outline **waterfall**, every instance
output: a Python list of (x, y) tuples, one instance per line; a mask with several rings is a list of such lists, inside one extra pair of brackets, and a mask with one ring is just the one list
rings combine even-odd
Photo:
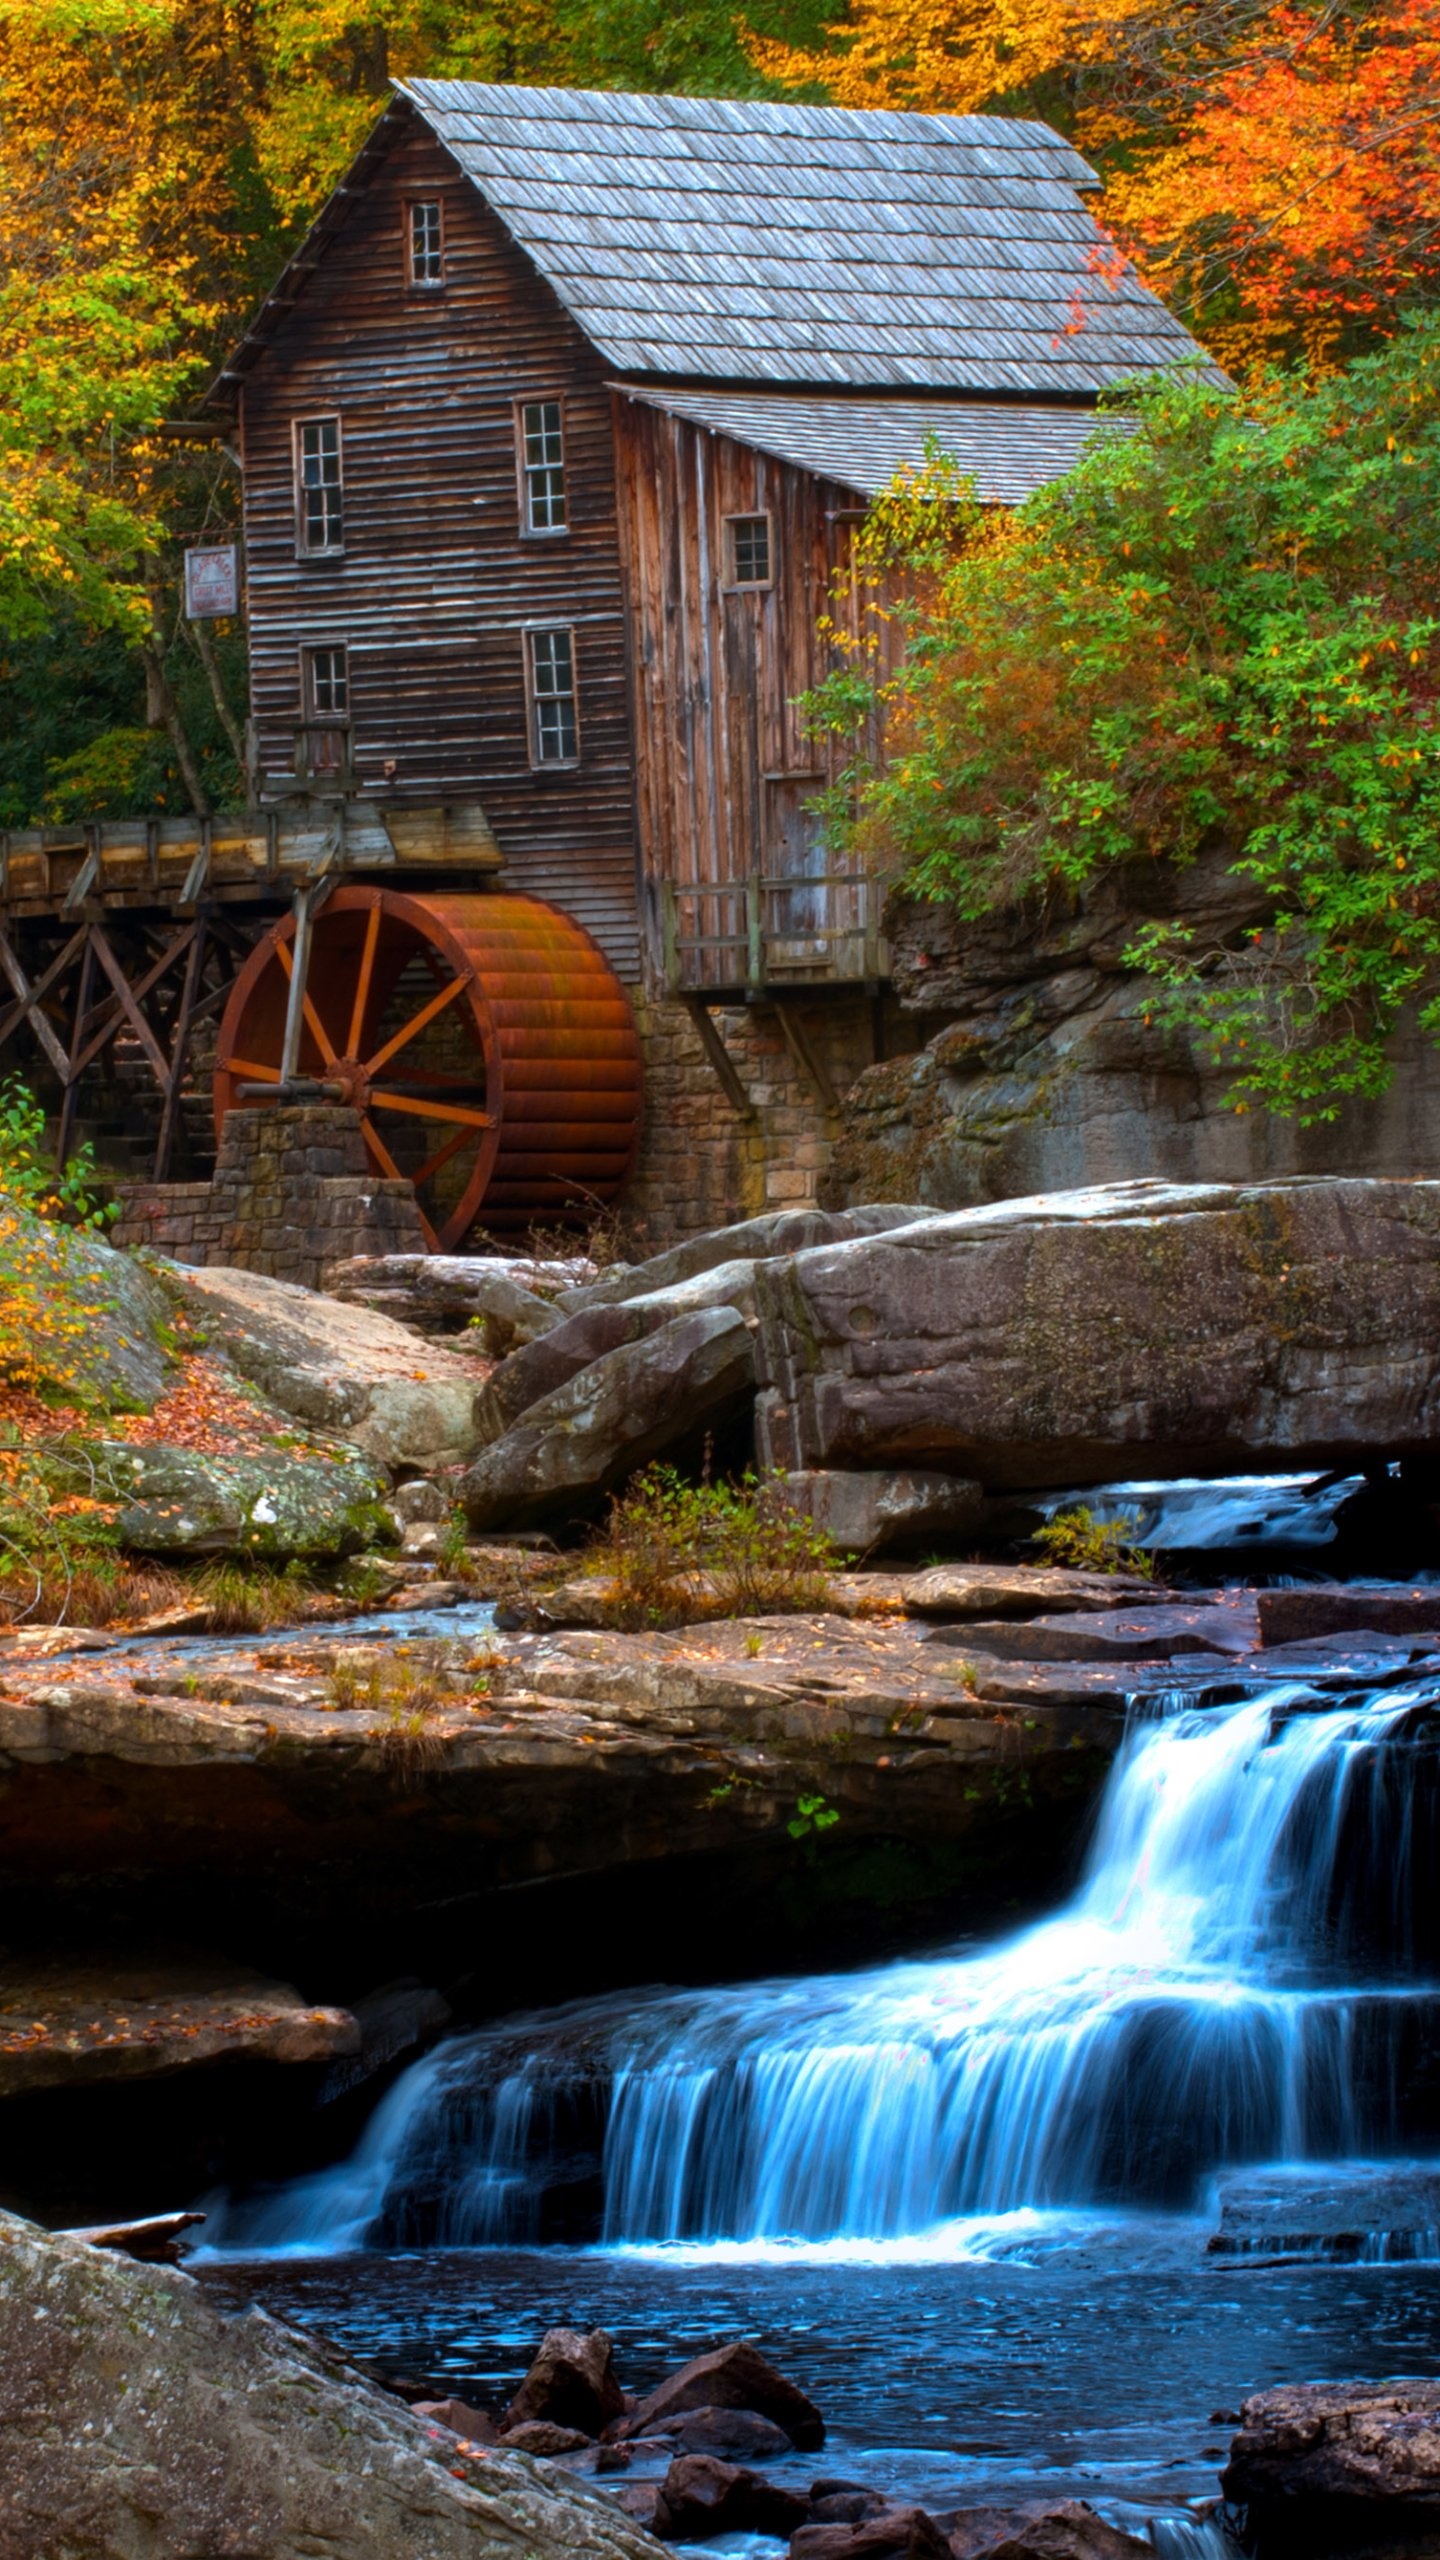
[(344, 2166), (222, 2212), (215, 2242), (230, 2249), (318, 2249), (602, 2236), (607, 2243), (903, 2243), (991, 2218), (1079, 2208), (1192, 2204), (1210, 2173), (1227, 2164), (1383, 2150), (1402, 2138), (1405, 2066), (1433, 1993), (1416, 1981), (1411, 1864), (1425, 1830), (1410, 1814), (1439, 1688), (1429, 1684), (1331, 1702), (1293, 1683), (1229, 1706), (1137, 1715), (1109, 1778), (1084, 1876), (1066, 1908), (997, 1946), (849, 1974), (689, 1992), (626, 1992), (452, 2039), (397, 2082)]

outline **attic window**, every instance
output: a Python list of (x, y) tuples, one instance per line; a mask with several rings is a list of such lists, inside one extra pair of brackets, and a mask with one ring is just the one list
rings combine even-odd
[(438, 200), (416, 200), (408, 204), (408, 282), (415, 287), (436, 287), (444, 282), (443, 264), (442, 207)]
[(522, 530), (530, 534), (550, 534), (569, 530), (565, 483), (562, 404), (558, 399), (521, 403), (519, 416), (522, 499)]
[(307, 554), (335, 553), (343, 549), (343, 518), (340, 420), (337, 415), (297, 421), (295, 431), (295, 464), (298, 549)]
[(728, 552), (728, 584), (733, 587), (769, 587), (772, 582), (770, 518), (768, 514), (727, 518)]

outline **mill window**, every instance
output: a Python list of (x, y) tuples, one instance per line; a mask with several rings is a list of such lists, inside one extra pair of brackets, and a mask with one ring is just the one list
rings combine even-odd
[(727, 521), (728, 541), (728, 583), (735, 587), (767, 587), (772, 583), (771, 530), (769, 514), (730, 517)]
[(523, 529), (529, 533), (557, 533), (569, 529), (565, 481), (562, 403), (558, 400), (544, 400), (520, 404), (520, 429)]
[(299, 421), (296, 428), (296, 469), (297, 527), (299, 548), (307, 554), (339, 552), (343, 547), (342, 466), (340, 420), (336, 415)]
[(443, 262), (442, 210), (439, 200), (411, 201), (408, 207), (408, 280), (412, 286), (433, 287), (444, 282)]
[(306, 716), (317, 718), (348, 716), (348, 679), (347, 650), (342, 646), (309, 647), (304, 653)]
[(530, 704), (532, 761), (537, 765), (569, 764), (578, 761), (578, 720), (573, 632), (567, 627), (533, 629), (526, 634)]

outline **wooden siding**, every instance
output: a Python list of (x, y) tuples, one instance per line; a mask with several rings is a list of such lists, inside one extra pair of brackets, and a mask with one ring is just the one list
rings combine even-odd
[[(637, 799), (642, 871), (652, 892), (649, 939), (655, 950), (658, 889), (807, 874), (822, 881), (840, 870), (824, 846), (822, 821), (807, 805), (833, 776), (837, 751), (805, 735), (795, 699), (822, 679), (834, 660), (819, 623), (831, 611), (862, 503), (854, 492), (701, 426), (616, 393), (622, 538), (631, 607), (636, 717)], [(726, 519), (761, 513), (770, 518), (772, 583), (765, 589), (726, 587)], [(806, 902), (802, 892), (772, 906), (767, 925), (781, 939), (804, 940)], [(698, 930), (722, 935), (735, 929), (736, 901), (688, 902)], [(825, 908), (830, 921), (859, 920), (859, 900), (838, 893)], [(717, 958), (700, 976), (716, 985), (743, 975)]]
[[(441, 146), (416, 124), (355, 199), (245, 384), (242, 407), (252, 688), (259, 789), (274, 798), (293, 780), (302, 647), (341, 643), (348, 649), (353, 762), (361, 791), (403, 804), (479, 801), (502, 849), (507, 886), (554, 901), (586, 925), (624, 978), (638, 975), (634, 814), (624, 607), (617, 536), (610, 396), (595, 352)], [(574, 628), (583, 754), (575, 768), (533, 770), (527, 724), (523, 627), (540, 621)], [(291, 430), (299, 417), (338, 413), (343, 424), (344, 556), (303, 559), (296, 552)], [(558, 394), (565, 401), (568, 533), (522, 538), (518, 513), (514, 402)], [(417, 195), (442, 201), (447, 278), (441, 290), (406, 286), (404, 205)]]

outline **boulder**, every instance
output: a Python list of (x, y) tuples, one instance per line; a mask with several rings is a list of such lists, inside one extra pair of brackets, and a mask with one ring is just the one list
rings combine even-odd
[(1440, 2381), (1426, 2379), (1285, 2386), (1246, 2399), (1221, 2484), (1226, 2501), (1246, 2508), (1249, 2536), (1262, 2554), (1303, 2551), (1309, 2560), (1324, 2560), (1333, 2550), (1440, 2552)]
[(671, 1288), (727, 1264), (788, 1255), (810, 1247), (889, 1231), (932, 1214), (927, 1209), (886, 1203), (839, 1210), (797, 1209), (776, 1211), (688, 1239), (638, 1265), (612, 1270), (586, 1287), (563, 1292), (557, 1302), (564, 1310), (615, 1304)]
[(417, 1524), (443, 1524), (448, 1520), (452, 1506), (443, 1488), (428, 1477), (417, 1477), (397, 1485), (388, 1497), (387, 1506), (399, 1531)]
[(678, 1317), (647, 1337), (608, 1352), (533, 1406), (477, 1459), (463, 1479), (461, 1496), (472, 1527), (522, 1526), (592, 1505), (630, 1473), (720, 1418), (749, 1394), (753, 1381), (752, 1337), (743, 1317), (728, 1307), (719, 1307)]
[(450, 1335), (478, 1319), (497, 1336), (494, 1347), (503, 1348), (545, 1329), (543, 1317), (556, 1290), (580, 1288), (600, 1275), (584, 1256), (555, 1262), (526, 1256), (484, 1255), (396, 1254), (354, 1257), (328, 1266), (323, 1276), (324, 1292), (342, 1301), (367, 1307), (427, 1334)]
[(1320, 2165), (1308, 2161), (1243, 2171), (1223, 2178), (1218, 2189), (1219, 2222), (1207, 2242), (1207, 2254), (1267, 2263), (1299, 2258), (1339, 2263), (1432, 2259), (1440, 2255), (1440, 2166), (1426, 2162), (1385, 2163), (1332, 2161)]
[(781, 2457), (795, 2450), (791, 2437), (771, 2420), (754, 2410), (708, 2406), (679, 2414), (655, 2432), (670, 2436), (679, 2453), (706, 2453), (727, 2461), (744, 2463)]
[(598, 1358), (656, 1332), (680, 1316), (707, 1308), (733, 1306), (752, 1324), (754, 1317), (754, 1265), (738, 1260), (664, 1290), (578, 1312), (561, 1320), (543, 1337), (516, 1350), (493, 1371), (477, 1401), (477, 1427), (481, 1446), (493, 1443), (534, 1404), (564, 1386)]
[(57, 1330), (34, 1337), (34, 1354), (43, 1376), (69, 1402), (149, 1411), (165, 1392), (174, 1371), (173, 1311), (161, 1280), (140, 1260), (86, 1233), (34, 1218), (8, 1199), (5, 1216), (14, 1223), (9, 1257), (58, 1322)]
[(1291, 1589), (1266, 1589), (1257, 1594), (1260, 1641), (1266, 1647), (1360, 1633), (1402, 1636), (1440, 1633), (1440, 1587), (1353, 1587), (1304, 1584)]
[(932, 1472), (815, 1470), (788, 1474), (781, 1480), (786, 1501), (844, 1552), (863, 1555), (887, 1548), (929, 1546), (974, 1532), (985, 1517), (986, 1505), (982, 1487), (973, 1481)]
[(447, 1344), (426, 1340), (393, 1319), (277, 1279), (236, 1269), (170, 1266), (170, 1283), (196, 1329), (281, 1412), (321, 1431), (342, 1437), (388, 1466), (428, 1467), (468, 1457), (475, 1446), (474, 1408), (483, 1373), (474, 1358)]
[(761, 2534), (787, 2540), (804, 2520), (809, 2507), (806, 2496), (708, 2454), (686, 2454), (672, 2462), (662, 2481), (654, 2528), (662, 2540), (695, 2541), (736, 2533)]
[(335, 2560), (515, 2560), (516, 2552), (543, 2551), (554, 2560), (643, 2560), (654, 2545), (610, 2501), (562, 2474), (541, 2474), (521, 2455), (471, 2456), (397, 2400), (366, 2383), (333, 2351), (254, 2310), (226, 2313), (183, 2271), (141, 2265), (0, 2215), (0, 2560), (197, 2560), (201, 2553), (253, 2560), (320, 2551)]
[(790, 2560), (951, 2560), (951, 2546), (937, 2521), (922, 2508), (889, 2506), (871, 2501), (880, 2510), (855, 2521), (812, 2521), (794, 2533), (790, 2545)]
[(305, 2003), (295, 1989), (219, 1961), (172, 1959), (127, 1961), (98, 1957), (92, 1961), (7, 1961), (0, 1976), (0, 2099), (56, 2088), (78, 2089), (123, 2080), (147, 2079), (222, 2061), (298, 2064), (326, 2063), (361, 2051), (361, 2028), (348, 2010)]
[(1128, 1475), (1221, 1474), (1266, 1465), (1329, 1466), (1366, 1452), (1423, 1453), (1440, 1435), (1440, 1182), (1351, 1178), (1227, 1187), (1138, 1182), (969, 1210), (757, 1265), (760, 1463), (780, 1470), (933, 1465), (1005, 1489), (1114, 1481)]
[(781, 2375), (753, 2345), (737, 2341), (693, 2358), (638, 2404), (616, 2433), (628, 2439), (660, 2430), (674, 2415), (703, 2408), (753, 2410), (784, 2430), (798, 2449), (812, 2450), (824, 2443), (825, 2427), (820, 2412), (801, 2390)]
[(118, 1537), (130, 1548), (148, 1554), (349, 1557), (390, 1532), (383, 1504), (387, 1479), (374, 1465), (356, 1456), (301, 1459), (277, 1451), (256, 1456), (216, 1455), (156, 1444), (114, 1445), (107, 1452), (113, 1479), (130, 1487), (117, 1518)]
[(583, 2430), (565, 2426), (550, 2420), (538, 2419), (505, 2426), (499, 2438), (507, 2448), (541, 2458), (552, 2458), (593, 2448), (593, 2437)]
[(463, 2441), (488, 2445), (498, 2442), (498, 2431), (492, 2417), (457, 2398), (448, 2398), (443, 2400), (422, 2400), (411, 2404), (414, 2414), (432, 2424), (443, 2427)]
[(546, 2333), (539, 2350), (501, 2423), (508, 2435), (518, 2426), (544, 2420), (594, 2439), (610, 2421), (625, 2414), (625, 2397), (615, 2373), (611, 2341), (603, 2328), (586, 2332), (558, 2327)]
[(1066, 2499), (1057, 2503), (1027, 2502), (1013, 2508), (962, 2511), (945, 2519), (952, 2560), (1154, 2560), (1154, 2544), (1147, 2538), (1136, 2537), (1112, 2527), (1085, 2502)]
[(1129, 1608), (1172, 1600), (1173, 1594), (1148, 1578), (1126, 1574), (1111, 1575), (1058, 1567), (949, 1564), (912, 1576), (903, 1587), (906, 1614), (935, 1619), (1029, 1619), (1070, 1611), (1109, 1610), (1122, 1603)]

